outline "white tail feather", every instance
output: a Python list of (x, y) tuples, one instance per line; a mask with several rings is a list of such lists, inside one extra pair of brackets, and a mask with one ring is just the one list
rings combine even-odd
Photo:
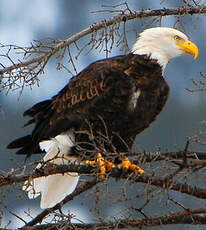
[(77, 173), (70, 173), (65, 175), (59, 174), (46, 177), (44, 182), (42, 181), (45, 185), (44, 187), (44, 191), (42, 193), (40, 206), (42, 209), (47, 208), (53, 207), (54, 206), (62, 200), (68, 195), (72, 193), (75, 189), (77, 185), (79, 177)]
[[(46, 177), (35, 178), (30, 181), (26, 181), (22, 189), (28, 192), (28, 197), (31, 199), (35, 198), (41, 194), (41, 203), (40, 205), (42, 209), (52, 207), (58, 203), (75, 190), (79, 179), (78, 173), (65, 173), (64, 175), (60, 174), (51, 175)], [(49, 161), (50, 163), (54, 163), (59, 165), (63, 164), (67, 164), (74, 160), (74, 158), (68, 156), (70, 148), (74, 145), (74, 136), (71, 131), (67, 132), (61, 134), (50, 140), (43, 141), (39, 144), (41, 149), (46, 151), (46, 155), (43, 157), (44, 162)], [(37, 168), (41, 168), (41, 164), (37, 164)]]

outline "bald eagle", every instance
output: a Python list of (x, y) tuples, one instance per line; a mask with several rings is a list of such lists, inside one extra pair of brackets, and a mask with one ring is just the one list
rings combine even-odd
[[(32, 118), (26, 125), (34, 124), (34, 128), (31, 134), (15, 140), (8, 145), (8, 148), (19, 148), (16, 154), (24, 154), (28, 156), (38, 153), (46, 153), (43, 159), (45, 161), (49, 160), (55, 164), (68, 164), (68, 160), (80, 158), (84, 159), (83, 154), (88, 160), (94, 157), (93, 153), (98, 151), (104, 149), (105, 158), (109, 157), (106, 153), (116, 152), (119, 153), (127, 151), (131, 148), (137, 134), (146, 129), (156, 118), (164, 106), (168, 97), (169, 92), (169, 88), (162, 75), (167, 64), (171, 59), (184, 53), (192, 54), (196, 59), (198, 55), (198, 49), (196, 45), (190, 41), (186, 35), (176, 29), (164, 27), (148, 28), (140, 34), (130, 54), (108, 58), (94, 62), (70, 80), (68, 84), (55, 96), (50, 99), (39, 103), (24, 112), (24, 116), (28, 116)], [(78, 173), (68, 173), (63, 175), (59, 174), (34, 179), (25, 183), (23, 187), (28, 193), (29, 198), (34, 198), (41, 194), (41, 208), (45, 208), (52, 207), (59, 202), (69, 194), (73, 192), (77, 185), (79, 178)], [(40, 163), (37, 167), (41, 167)]]

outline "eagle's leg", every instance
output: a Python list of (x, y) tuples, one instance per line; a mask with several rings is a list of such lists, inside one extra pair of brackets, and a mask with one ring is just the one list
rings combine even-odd
[(104, 178), (106, 173), (106, 169), (107, 170), (111, 171), (113, 167), (114, 169), (115, 165), (113, 162), (111, 162), (104, 159), (106, 158), (102, 157), (101, 153), (98, 153), (97, 155), (97, 159), (93, 161), (87, 160), (86, 159), (86, 164), (97, 165), (99, 166), (100, 172), (100, 176), (98, 177), (103, 178)]
[(138, 165), (131, 163), (129, 159), (127, 158), (129, 157), (124, 157), (122, 160), (121, 167), (122, 169), (126, 169), (127, 171), (131, 171), (136, 174), (136, 173), (143, 174), (144, 172), (145, 171), (138, 166)]

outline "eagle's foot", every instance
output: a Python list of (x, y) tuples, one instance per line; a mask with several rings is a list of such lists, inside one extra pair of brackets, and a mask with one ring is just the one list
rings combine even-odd
[(129, 159), (127, 158), (129, 157), (125, 157), (122, 159), (121, 168), (127, 171), (131, 171), (133, 175), (134, 174), (138, 174), (137, 173), (141, 175), (142, 174), (144, 173), (144, 170), (139, 167), (138, 165), (131, 163)]
[(103, 158), (101, 154), (102, 153), (98, 153), (97, 155), (97, 159), (93, 161), (87, 160), (86, 159), (86, 164), (97, 165), (98, 165), (99, 169), (100, 169), (100, 173), (99, 177), (101, 178), (105, 178), (106, 172), (107, 170), (110, 171), (115, 167), (115, 164), (112, 162), (105, 160), (104, 156)]

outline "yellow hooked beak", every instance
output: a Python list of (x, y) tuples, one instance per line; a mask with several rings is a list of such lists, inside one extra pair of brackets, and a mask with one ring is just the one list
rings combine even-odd
[(181, 50), (185, 52), (186, 53), (193, 55), (194, 55), (194, 59), (196, 59), (198, 57), (199, 51), (197, 46), (192, 42), (188, 40), (189, 41), (181, 41), (177, 42), (177, 46), (179, 46)]

